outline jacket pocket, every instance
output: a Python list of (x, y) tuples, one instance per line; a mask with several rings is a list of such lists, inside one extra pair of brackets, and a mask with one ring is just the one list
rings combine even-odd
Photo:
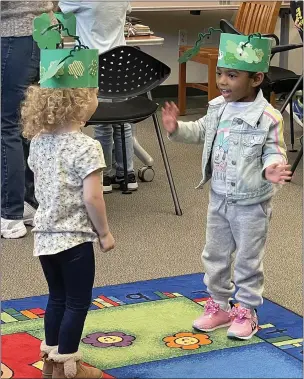
[(247, 134), (242, 136), (241, 153), (243, 157), (247, 158), (247, 160), (250, 160), (251, 158), (255, 158), (262, 155), (262, 151), (266, 137), (266, 134)]

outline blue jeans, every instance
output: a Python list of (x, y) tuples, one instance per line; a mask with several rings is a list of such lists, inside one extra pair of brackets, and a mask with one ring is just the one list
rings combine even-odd
[[(113, 167), (116, 171), (116, 177), (123, 177), (124, 173), (123, 166), (123, 162), (122, 145), (120, 125), (115, 125), (109, 124), (107, 125), (98, 125), (94, 127), (95, 139), (99, 141), (102, 147), (104, 155), (105, 161), (107, 167), (103, 172), (105, 176), (114, 176)], [(128, 173), (134, 173), (133, 158), (134, 154), (133, 143), (132, 129), (131, 124), (124, 124), (126, 146), (127, 168)], [(113, 141), (114, 143), (114, 154), (113, 151)]]
[(21, 136), (21, 130), (19, 121), (20, 115), (20, 105), (24, 97), (24, 93), (27, 87), (38, 79), (39, 71), (39, 67), (40, 51), (30, 35), (25, 37), (2, 37), (1, 40), (1, 216), (4, 218), (18, 220), (23, 218), (24, 204), (24, 200), (36, 208), (36, 201), (34, 195), (33, 175), (27, 165), (27, 156), (29, 148), (29, 141), (24, 140)]
[(77, 352), (88, 310), (91, 304), (92, 294), (95, 272), (95, 263), (93, 245), (92, 243), (84, 243), (54, 255), (41, 256), (39, 257), (49, 288), (49, 297), (44, 320), (46, 345), (53, 346), (59, 345), (58, 350), (59, 354), (71, 354)]

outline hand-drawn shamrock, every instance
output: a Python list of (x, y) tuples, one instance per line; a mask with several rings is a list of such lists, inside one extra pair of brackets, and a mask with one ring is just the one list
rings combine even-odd
[(54, 61), (50, 62), (49, 70), (50, 69), (52, 68), (52, 66), (56, 66), (57, 71), (54, 76), (57, 78), (58, 78), (63, 75), (64, 75), (64, 65), (60, 65), (59, 69), (58, 66), (58, 61)]
[(92, 61), (89, 67), (89, 74), (92, 76), (96, 76), (97, 74), (97, 69), (98, 67), (97, 60), (92, 60)]
[[(235, 58), (239, 61), (243, 61), (247, 63), (258, 63), (262, 61), (263, 56), (261, 53), (260, 49), (253, 49), (252, 45), (248, 43), (246, 46), (244, 42), (240, 42), (238, 46), (234, 41), (228, 40), (226, 46), (227, 56), (229, 52), (230, 53), (228, 58), (231, 64), (236, 62), (232, 62)], [(234, 58), (231, 57), (234, 55)], [(225, 60), (226, 62), (226, 57)]]
[(42, 76), (41, 74), (41, 78), (39, 82), (40, 84), (50, 79), (55, 76), (57, 78), (61, 75), (65, 74), (64, 73), (64, 69), (63, 67), (65, 63), (64, 61), (60, 63), (60, 60), (56, 60), (51, 62), (47, 72)]
[(264, 54), (263, 50), (261, 49), (255, 49), (255, 51), (256, 55), (259, 60), (259, 62), (261, 62), (263, 58)]
[(73, 63), (68, 66), (68, 71), (69, 75), (74, 76), (76, 80), (77, 79), (82, 76), (83, 76), (84, 72), (84, 66), (82, 62), (80, 61), (74, 61)]
[(238, 61), (234, 54), (230, 53), (231, 52), (226, 52), (226, 55), (225, 53), (224, 58), (225, 64), (233, 65), (237, 63)]
[(39, 49), (56, 49), (56, 45), (60, 43), (61, 39), (61, 36), (58, 30), (52, 29), (47, 30), (51, 25), (51, 21), (49, 16), (45, 12), (40, 16), (35, 18), (33, 22), (33, 39), (37, 42)]

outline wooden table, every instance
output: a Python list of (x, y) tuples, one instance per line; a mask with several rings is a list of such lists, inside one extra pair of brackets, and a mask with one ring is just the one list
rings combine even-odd
[(126, 44), (130, 46), (147, 46), (162, 45), (164, 42), (164, 38), (155, 36), (153, 35), (149, 35), (151, 36), (138, 36), (126, 37)]

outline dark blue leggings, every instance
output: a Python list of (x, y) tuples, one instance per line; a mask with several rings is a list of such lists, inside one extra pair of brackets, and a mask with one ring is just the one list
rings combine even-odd
[(54, 255), (41, 256), (39, 257), (49, 288), (49, 297), (44, 320), (46, 344), (50, 346), (59, 345), (58, 350), (59, 354), (69, 354), (77, 352), (79, 345), (87, 313), (91, 303), (92, 294), (95, 272), (95, 263), (93, 245), (92, 243), (85, 243)]

